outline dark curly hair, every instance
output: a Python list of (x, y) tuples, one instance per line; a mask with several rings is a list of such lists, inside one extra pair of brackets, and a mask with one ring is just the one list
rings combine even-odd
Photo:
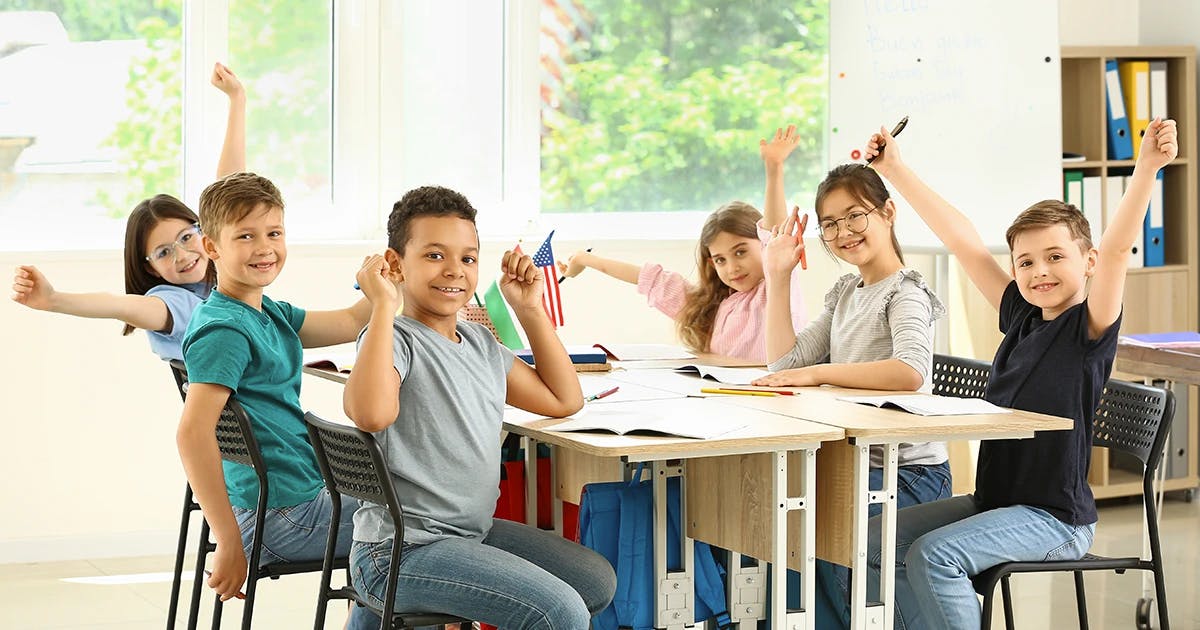
[(387, 223), (388, 247), (403, 255), (405, 246), (410, 238), (409, 227), (413, 219), (424, 216), (454, 216), (470, 221), (474, 224), (477, 212), (464, 195), (448, 188), (437, 186), (422, 186), (409, 191), (398, 201), (394, 204)]

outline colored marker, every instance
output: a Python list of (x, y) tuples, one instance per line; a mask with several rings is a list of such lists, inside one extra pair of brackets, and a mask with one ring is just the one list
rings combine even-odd
[(588, 402), (604, 398), (611, 395), (615, 393), (619, 390), (619, 385), (612, 388), (585, 398), (585, 402)]
[[(894, 137), (898, 136), (904, 129), (908, 121), (908, 116), (904, 116), (893, 129), (890, 135)], [(876, 156), (872, 156), (867, 158), (866, 162), (869, 164), (874, 160)], [(885, 148), (886, 144), (881, 144), (879, 148), (881, 152)]]
[[(235, 594), (235, 598), (244, 600), (246, 597), (245, 592), (239, 591)], [(209, 570), (205, 569), (204, 572), (207, 576), (211, 577), (213, 573)]]
[(779, 395), (777, 392), (740, 389), (708, 388), (701, 388), (701, 393), (715, 394), (736, 395), (763, 396), (775, 396)]

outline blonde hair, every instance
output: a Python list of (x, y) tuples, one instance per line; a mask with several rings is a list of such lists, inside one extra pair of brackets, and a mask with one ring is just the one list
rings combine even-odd
[(231, 174), (207, 186), (201, 194), (199, 202), (199, 216), (201, 228), (206, 235), (215, 239), (222, 228), (242, 220), (261, 205), (282, 210), (284, 205), (279, 189), (268, 179), (250, 172), (241, 172)]
[(1083, 253), (1093, 247), (1090, 224), (1082, 212), (1073, 205), (1056, 200), (1050, 199), (1037, 202), (1019, 214), (1006, 231), (1006, 239), (1011, 253), (1016, 236), (1026, 231), (1059, 225), (1067, 227), (1072, 237), (1079, 245)]
[(751, 238), (758, 243), (757, 223), (763, 217), (755, 207), (740, 201), (734, 201), (720, 207), (708, 217), (703, 225), (697, 249), (698, 285), (687, 292), (684, 304), (676, 318), (677, 332), (681, 340), (690, 348), (699, 352), (708, 352), (719, 304), (735, 291), (722, 281), (710, 259), (709, 246), (721, 232)]

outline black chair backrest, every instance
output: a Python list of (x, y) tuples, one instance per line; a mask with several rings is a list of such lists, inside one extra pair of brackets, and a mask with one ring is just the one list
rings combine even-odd
[[(265, 482), (266, 469), (262, 459), (260, 448), (255, 437), (247, 414), (244, 409), (234, 397), (230, 396), (221, 412), (216, 429), (216, 435), (222, 459), (250, 466), (255, 469), (260, 482)], [(172, 359), (169, 363), (180, 390), (181, 396), (185, 397), (188, 385), (187, 367), (180, 361)]]
[(305, 413), (305, 419), (310, 437), (322, 475), (331, 494), (340, 493), (387, 508), (393, 520), (397, 539), (403, 540), (403, 513), (381, 450), (374, 436), (355, 427), (327, 421), (311, 413)]
[(967, 398), (983, 398), (990, 372), (990, 363), (979, 360), (940, 354), (935, 354), (933, 358), (932, 378), (933, 382), (932, 394), (937, 395)]
[(1114, 379), (1107, 382), (1104, 388), (1099, 407), (1094, 417), (1093, 432), (1093, 445), (1110, 448), (1132, 455), (1144, 464), (1146, 475), (1152, 475), (1160, 462), (1174, 413), (1175, 402), (1173, 393), (1168, 390)]

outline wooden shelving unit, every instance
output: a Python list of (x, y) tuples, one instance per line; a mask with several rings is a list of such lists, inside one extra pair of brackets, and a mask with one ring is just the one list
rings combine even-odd
[[(1126, 284), (1122, 334), (1199, 330), (1200, 289), (1198, 267), (1198, 225), (1197, 164), (1196, 49), (1190, 46), (1130, 46), (1096, 47), (1063, 47), (1062, 52), (1062, 107), (1063, 151), (1084, 154), (1085, 162), (1063, 162), (1063, 170), (1082, 170), (1086, 176), (1111, 177), (1125, 175), (1133, 168), (1134, 160), (1107, 160), (1107, 113), (1105, 97), (1105, 62), (1110, 59), (1167, 61), (1168, 115), (1179, 123), (1179, 157), (1164, 169), (1164, 202), (1165, 266), (1130, 269)], [(1140, 478), (1113, 461), (1106, 449), (1095, 449), (1089, 479), (1097, 499), (1141, 494)], [(1199, 485), (1197, 460), (1198, 388), (1190, 387), (1188, 407), (1176, 410), (1175, 427), (1186, 426), (1189, 440), (1187, 474), (1166, 480), (1166, 490), (1194, 489)], [(1102, 186), (1104, 208), (1109, 209), (1120, 200), (1107, 198), (1108, 186)], [(1142, 375), (1114, 374), (1134, 381)]]

